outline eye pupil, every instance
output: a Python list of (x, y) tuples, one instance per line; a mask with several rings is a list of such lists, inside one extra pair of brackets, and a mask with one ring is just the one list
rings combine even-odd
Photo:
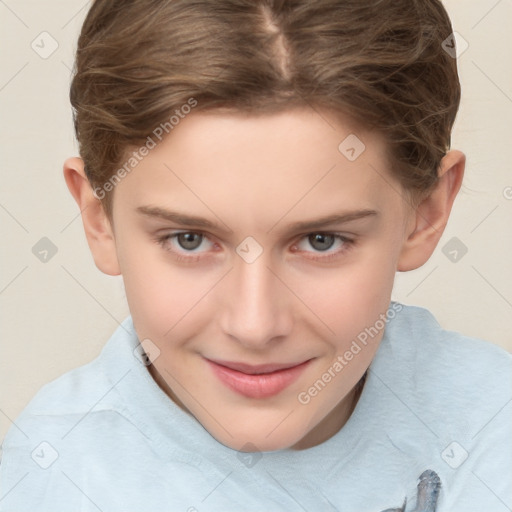
[(202, 235), (195, 233), (179, 233), (177, 238), (180, 246), (184, 249), (193, 250), (200, 246), (202, 239)]
[(331, 248), (335, 240), (334, 235), (318, 233), (309, 236), (309, 241), (316, 250), (323, 251)]

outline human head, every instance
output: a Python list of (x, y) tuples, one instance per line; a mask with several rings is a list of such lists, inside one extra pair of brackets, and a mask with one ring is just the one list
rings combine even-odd
[[(307, 404), (298, 401), (296, 394), (320, 377), (365, 329), (377, 324), (389, 305), (395, 271), (415, 268), (426, 262), (441, 235), (463, 175), (463, 155), (456, 152), (443, 153), (434, 173), (422, 173), (422, 186), (418, 186), (419, 167), (408, 165), (414, 179), (397, 174), (390, 148), (394, 147), (389, 131), (374, 125), (380, 115), (369, 113), (365, 123), (347, 105), (343, 112), (327, 93), (335, 94), (334, 80), (321, 101), (313, 99), (312, 77), (323, 75), (318, 67), (292, 82), (300, 100), (286, 86), (283, 75), (290, 79), (296, 69), (281, 51), (260, 50), (262, 63), (274, 54), (280, 66), (270, 67), (258, 80), (245, 77), (252, 65), (249, 57), (235, 59), (240, 68), (227, 69), (228, 80), (222, 85), (205, 84), (207, 67), (187, 71), (188, 48), (176, 43), (175, 86), (160, 78), (163, 93), (181, 88), (188, 78), (227, 96), (221, 103), (206, 95), (193, 92), (193, 112), (184, 113), (177, 124), (115, 187), (114, 202), (101, 204), (91, 191), (99, 181), (90, 176), (94, 154), (82, 152), (84, 163), (73, 158), (65, 163), (66, 182), (81, 208), (88, 241), (99, 269), (109, 274), (123, 274), (128, 301), (139, 339), (149, 338), (162, 352), (150, 368), (157, 382), (179, 405), (191, 412), (222, 443), (240, 450), (247, 442), (261, 450), (313, 446), (340, 428), (353, 409), (356, 386), (375, 353), (382, 335), (382, 327), (333, 383)], [(226, 389), (211, 376), (206, 358), (245, 362), (250, 364), (313, 361), (296, 384), (279, 395), (260, 399), (248, 399)], [(122, 86), (105, 104), (104, 122), (117, 113), (119, 133), (109, 128), (110, 143), (96, 139), (97, 157), (113, 156), (115, 137), (141, 129), (129, 142), (140, 145), (165, 119), (143, 115), (137, 102), (148, 102), (158, 111), (158, 88), (148, 89), (144, 76), (153, 76), (147, 67), (133, 68), (132, 85), (139, 88), (131, 98)], [(273, 228), (343, 210), (363, 209), (379, 212), (337, 227), (356, 242), (332, 263), (311, 263), (298, 248), (297, 233)], [(228, 228), (223, 232), (215, 228), (203, 230), (216, 239), (208, 256), (196, 263), (178, 262), (169, 252), (172, 243), (157, 234), (170, 232), (173, 224), (146, 207), (168, 208), (205, 217)], [(357, 134), (367, 147), (352, 163), (337, 149), (340, 142), (349, 134)], [(109, 77), (104, 75), (96, 86), (87, 88), (86, 78), (95, 65), (89, 61), (79, 84), (91, 102)], [(205, 24), (219, 9), (228, 19), (226, 25), (244, 26), (242, 20), (228, 16), (218, 2), (206, 2)], [(241, 258), (247, 236), (262, 252), (251, 262)], [(107, 130), (98, 117), (82, 130), (77, 109), (78, 136), (87, 141), (87, 129)], [(114, 28), (106, 22), (97, 22), (94, 29), (113, 37), (127, 27)], [(163, 17), (164, 3), (158, 9), (133, 22), (147, 24)], [(402, 150), (410, 157), (435, 153), (430, 147), (413, 151), (402, 139)], [(275, 96), (248, 92), (266, 80)], [(312, 24), (308, 4), (297, 11), (296, 17)], [(197, 27), (187, 16), (187, 2), (173, 16)], [(242, 31), (238, 41), (243, 56), (249, 48), (259, 52), (251, 38), (244, 48)], [(230, 82), (246, 80), (246, 94), (237, 94)], [(228, 2), (242, 13), (260, 4)], [(286, 32), (292, 40), (310, 32), (296, 28)], [(324, 26), (324, 52), (330, 51), (327, 35), (337, 32)], [(126, 72), (128, 57), (119, 60), (120, 81)], [(329, 25), (334, 17), (326, 2), (318, 4), (331, 14), (323, 19)], [(155, 54), (148, 62), (164, 71), (165, 67)], [(213, 33), (204, 44), (225, 45)], [(121, 103), (132, 110), (133, 118), (122, 114)], [(288, 421), (279, 422), (291, 407), (293, 413)], [(310, 45), (304, 42), (297, 53), (307, 52)], [(356, 97), (352, 96), (353, 109), (361, 108)], [(104, 58), (97, 45), (94, 58)], [(418, 74), (416, 84), (426, 94)], [(169, 47), (159, 47), (163, 58)], [(440, 132), (432, 131), (431, 142)], [(392, 91), (391, 106), (397, 95)]]
[[(354, 126), (375, 130), (386, 137), (388, 165), (415, 202), (435, 187), (440, 161), (450, 146), (450, 135), (460, 101), (460, 87), (455, 59), (442, 49), (442, 42), (452, 34), (452, 26), (440, 0), (206, 0), (200, 1), (96, 0), (87, 14), (78, 42), (74, 75), (70, 95), (75, 114), (75, 129), (87, 176), (109, 215), (116, 182), (116, 171), (128, 162), (133, 150), (145, 143), (148, 136), (157, 142), (166, 135), (191, 111), (221, 109), (262, 114), (304, 105), (351, 117)], [(129, 173), (136, 163), (125, 167)]]

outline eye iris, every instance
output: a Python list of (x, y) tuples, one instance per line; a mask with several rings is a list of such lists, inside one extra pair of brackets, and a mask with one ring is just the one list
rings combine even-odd
[[(180, 233), (177, 238), (180, 245), (183, 249), (193, 250), (200, 246), (202, 239), (202, 235), (195, 233)], [(194, 242), (194, 236), (196, 239)]]
[[(317, 233), (319, 234), (309, 235), (309, 241), (314, 248), (320, 251), (324, 251), (332, 247), (334, 240), (334, 235), (325, 234)], [(318, 241), (319, 247), (317, 244)]]

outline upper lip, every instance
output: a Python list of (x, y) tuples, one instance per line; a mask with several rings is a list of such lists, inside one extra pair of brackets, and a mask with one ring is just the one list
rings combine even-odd
[(247, 374), (260, 374), (269, 373), (281, 370), (292, 368), (304, 363), (308, 361), (303, 361), (295, 363), (272, 363), (255, 365), (239, 362), (208, 359), (212, 362), (216, 364)]

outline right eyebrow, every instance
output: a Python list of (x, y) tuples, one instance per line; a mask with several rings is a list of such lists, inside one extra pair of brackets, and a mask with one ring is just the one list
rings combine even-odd
[(136, 211), (146, 216), (160, 218), (183, 226), (194, 227), (198, 227), (217, 230), (217, 231), (225, 233), (231, 233), (233, 230), (227, 230), (217, 223), (205, 218), (184, 213), (153, 206), (139, 206)]

